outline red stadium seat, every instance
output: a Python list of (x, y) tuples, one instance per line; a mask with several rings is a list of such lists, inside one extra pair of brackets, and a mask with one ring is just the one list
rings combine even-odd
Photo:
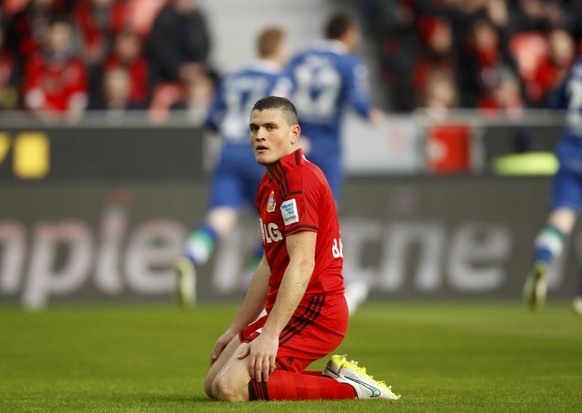
[(514, 35), (510, 41), (510, 51), (518, 66), (518, 71), (521, 78), (526, 80), (534, 78), (541, 64), (545, 62), (548, 58), (548, 45), (547, 40), (543, 33), (539, 32), (525, 32)]
[(133, 31), (143, 38), (148, 37), (155, 19), (160, 10), (170, 1), (168, 0), (128, 0), (127, 5), (127, 13), (126, 22), (128, 26), (132, 28)]
[(179, 83), (169, 82), (167, 83), (161, 83), (155, 86), (152, 95), (151, 103), (148, 112), (149, 119), (154, 123), (164, 123), (167, 119), (171, 105), (183, 99), (185, 92), (183, 84)]
[(426, 142), (427, 160), (429, 171), (434, 174), (440, 174), (463, 173), (470, 171), (471, 165), (471, 144), (472, 134), (470, 126), (463, 124), (440, 123), (430, 126), (427, 131)]
[(2, 13), (4, 14), (4, 18), (12, 15), (18, 12), (22, 9), (28, 4), (29, 0), (4, 0), (3, 4), (2, 5)]

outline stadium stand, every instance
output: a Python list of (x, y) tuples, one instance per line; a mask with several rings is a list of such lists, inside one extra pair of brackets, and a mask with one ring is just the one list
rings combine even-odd
[[(11, 89), (11, 98), (0, 106), (4, 109), (26, 109), (23, 93), (23, 78), (6, 72), (21, 71), (34, 53), (45, 48), (48, 23), (64, 14), (75, 24), (76, 42), (69, 53), (78, 53), (87, 65), (90, 95), (99, 94), (104, 70), (121, 65), (130, 71), (132, 80), (132, 102), (147, 105), (158, 105), (153, 94), (158, 83), (188, 81), (189, 73), (204, 71), (214, 78), (235, 68), (252, 54), (233, 39), (250, 37), (265, 24), (281, 24), (289, 31), (293, 50), (307, 46), (313, 38), (319, 37), (320, 17), (334, 8), (342, 7), (359, 14), (366, 38), (359, 52), (368, 61), (376, 103), (388, 111), (407, 113), (434, 103), (448, 107), (491, 109), (504, 104), (495, 103), (494, 92), (502, 79), (516, 79), (519, 92), (512, 104), (526, 108), (544, 107), (548, 93), (560, 80), (580, 52), (582, 33), (582, 7), (579, 2), (534, 0), (520, 1), (476, 0), (471, 1), (347, 0), (332, 3), (305, 1), (283, 4), (255, 0), (240, 4), (224, 1), (166, 0), (5, 0), (1, 7), (1, 27), (5, 42), (0, 42), (2, 61), (2, 90)], [(174, 74), (167, 72), (168, 64), (157, 46), (155, 24), (162, 14), (175, 16), (169, 11), (194, 4), (197, 19), (208, 23), (207, 31), (192, 32), (190, 42), (196, 55), (185, 60), (198, 66)], [(141, 39), (137, 61), (123, 61), (116, 45), (123, 36)], [(237, 23), (244, 20), (253, 22), (244, 26)]]

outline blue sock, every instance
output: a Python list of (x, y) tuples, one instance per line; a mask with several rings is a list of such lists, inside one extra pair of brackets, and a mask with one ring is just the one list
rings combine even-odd
[(186, 242), (185, 254), (192, 262), (196, 266), (205, 264), (210, 258), (215, 248), (218, 239), (218, 235), (215, 229), (208, 224), (204, 224), (193, 232), (191, 233)]
[(565, 238), (564, 234), (556, 227), (549, 225), (541, 230), (535, 241), (534, 262), (550, 265), (555, 258), (561, 254), (563, 249)]

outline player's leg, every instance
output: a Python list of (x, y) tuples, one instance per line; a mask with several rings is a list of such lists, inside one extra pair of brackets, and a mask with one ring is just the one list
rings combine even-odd
[(576, 215), (575, 211), (569, 208), (557, 208), (551, 212), (546, 225), (540, 232), (537, 237), (535, 243), (534, 261), (525, 284), (523, 292), (525, 302), (532, 310), (539, 309), (544, 305), (547, 293), (547, 285), (549, 273), (549, 269), (554, 260), (561, 255), (566, 238), (570, 235), (576, 220)]
[[(396, 395), (383, 382), (375, 380), (366, 373), (366, 369), (358, 367), (356, 363), (343, 360), (340, 364), (338, 356), (332, 357), (324, 372), (283, 370), (279, 366), (270, 375), (268, 381), (258, 382), (250, 378), (249, 372), (248, 357), (240, 360), (239, 355), (247, 350), (248, 344), (244, 343), (237, 347), (226, 363), (216, 375), (213, 381), (210, 396), (222, 401), (275, 400), (315, 400), (364, 399), (374, 398), (397, 399), (401, 396)], [(306, 363), (310, 364), (312, 359)]]
[[(206, 386), (212, 385), (207, 391), (211, 397), (227, 401), (252, 400), (287, 400), (356, 398), (355, 390), (350, 386), (323, 376), (321, 372), (303, 372), (306, 366), (335, 348), (340, 343), (347, 328), (347, 309), (344, 296), (334, 299), (314, 298), (310, 304), (304, 306), (306, 317), (294, 317), (281, 335), (275, 371), (271, 373), (267, 382), (258, 382), (250, 379), (248, 368), (248, 357), (242, 360), (238, 360), (239, 351), (247, 350), (242, 346), (247, 345), (260, 335), (267, 317), (263, 317), (242, 330), (237, 339), (242, 345), (230, 344), (212, 368), (207, 377)], [(320, 316), (326, 320), (334, 319), (336, 329), (323, 329), (315, 323)], [(305, 322), (314, 319), (311, 324)], [(342, 333), (331, 331), (344, 331)]]
[(582, 187), (579, 175), (565, 168), (560, 168), (554, 179), (551, 210), (546, 224), (536, 237), (533, 264), (523, 289), (524, 300), (531, 309), (538, 309), (544, 305), (547, 292), (547, 280), (550, 267), (554, 260), (561, 255), (566, 240), (572, 231), (576, 221), (577, 211), (582, 200)]
[[(326, 356), (340, 344), (347, 329), (348, 312), (344, 296), (335, 297), (316, 297), (307, 305), (302, 308), (304, 315), (294, 316), (286, 328), (281, 332), (275, 372), (271, 373), (267, 382), (250, 381), (248, 391), (250, 400), (283, 400), (352, 399), (357, 396), (353, 386), (325, 376), (320, 372), (303, 370), (314, 361)], [(255, 338), (256, 334), (260, 334), (260, 330), (249, 336), (248, 340)]]
[(191, 233), (186, 242), (184, 253), (176, 262), (177, 284), (177, 293), (179, 301), (183, 305), (194, 305), (196, 298), (196, 288), (197, 268), (207, 263), (214, 251), (219, 240), (231, 232), (235, 226), (238, 219), (238, 211), (230, 207), (219, 207), (209, 211), (205, 223)]
[(352, 385), (359, 399), (380, 398), (396, 400), (401, 396), (393, 393), (390, 386), (388, 386), (382, 381), (375, 380), (373, 377), (367, 374), (366, 368), (358, 366), (358, 362), (352, 360), (348, 362), (344, 355), (333, 355), (329, 361), (323, 371), (322, 375), (335, 379), (341, 383), (346, 383)]
[[(347, 328), (348, 311), (344, 296), (338, 297), (326, 297), (326, 300), (317, 299), (313, 302), (321, 305), (316, 312), (313, 307), (309, 317), (310, 323), (305, 324), (301, 316), (294, 318), (281, 336), (275, 371), (270, 374), (268, 381), (258, 382), (250, 379), (248, 361), (248, 357), (239, 361), (239, 355), (247, 350), (245, 346), (261, 333), (265, 318), (261, 319), (245, 328), (237, 339), (244, 342), (240, 345), (233, 340), (221, 355), (209, 373), (206, 380), (207, 392), (211, 397), (226, 401), (263, 400), (351, 399), (356, 398), (398, 398), (382, 382), (378, 382), (367, 376), (365, 371), (344, 360), (340, 363), (336, 356), (328, 365), (327, 373), (308, 371), (304, 371), (305, 367), (321, 357), (323, 353), (331, 351), (341, 342)], [(321, 328), (331, 321), (335, 328)], [(333, 374), (329, 373), (333, 367)]]
[(225, 348), (222, 352), (218, 358), (211, 366), (206, 376), (204, 385), (206, 394), (212, 398), (217, 398), (213, 393), (212, 389), (214, 381), (218, 373), (223, 369), (227, 362), (231, 359), (233, 355), (241, 345), (241, 342), (237, 334), (230, 342)]
[(214, 172), (210, 187), (209, 211), (203, 224), (196, 228), (189, 236), (186, 241), (183, 255), (176, 261), (177, 287), (177, 295), (181, 305), (194, 305), (196, 297), (196, 284), (197, 268), (207, 263), (211, 257), (219, 240), (231, 232), (236, 225), (240, 210), (243, 205), (240, 177), (220, 165)]
[(219, 239), (225, 236), (231, 232), (235, 226), (238, 218), (238, 212), (243, 206), (239, 177), (232, 174), (219, 171), (216, 171), (211, 182), (210, 189), (209, 211), (206, 216), (205, 222), (191, 233), (187, 240), (185, 248), (185, 254), (192, 262), (196, 266), (204, 265), (210, 258)]
[(580, 270), (580, 275), (579, 286), (575, 296), (572, 303), (573, 309), (573, 311), (577, 314), (582, 315), (582, 267)]

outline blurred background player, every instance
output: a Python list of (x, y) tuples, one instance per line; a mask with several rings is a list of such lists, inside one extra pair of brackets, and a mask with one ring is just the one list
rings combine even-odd
[[(535, 249), (533, 266), (524, 287), (524, 298), (527, 305), (534, 310), (543, 306), (546, 297), (549, 268), (555, 258), (562, 253), (565, 241), (572, 231), (582, 204), (582, 59), (579, 59), (572, 68), (569, 74), (551, 98), (550, 105), (556, 108), (567, 109), (566, 124), (557, 147), (557, 155), (560, 165), (559, 169), (554, 179), (550, 211), (546, 226), (540, 232), (535, 241)], [(582, 314), (582, 283), (573, 302), (575, 311)]]
[(248, 116), (255, 102), (262, 97), (278, 93), (287, 81), (282, 75), (282, 69), (287, 57), (287, 48), (283, 30), (276, 28), (267, 28), (260, 33), (257, 42), (259, 60), (245, 68), (226, 76), (218, 86), (215, 99), (209, 110), (205, 127), (220, 133), (222, 145), (217, 164), (213, 171), (210, 186), (209, 210), (204, 223), (189, 235), (185, 247), (184, 254), (178, 261), (176, 267), (178, 276), (177, 291), (181, 304), (193, 304), (195, 300), (196, 267), (203, 265), (209, 260), (219, 240), (232, 232), (236, 225), (239, 214), (245, 207), (254, 206), (258, 187), (265, 169), (256, 163), (248, 139)]
[[(301, 119), (302, 143), (307, 158), (321, 168), (330, 184), (336, 203), (339, 204), (344, 176), (342, 164), (341, 129), (346, 107), (351, 106), (359, 115), (375, 124), (380, 123), (381, 115), (379, 110), (371, 108), (366, 68), (359, 58), (351, 54), (358, 45), (361, 35), (360, 30), (356, 22), (343, 13), (330, 17), (325, 27), (325, 40), (320, 40), (310, 48), (296, 55), (292, 58), (288, 67), (288, 74), (292, 81), (291, 99), (295, 104)], [(367, 295), (368, 286), (362, 282), (349, 282), (346, 290), (350, 311), (353, 312), (357, 306)]]

